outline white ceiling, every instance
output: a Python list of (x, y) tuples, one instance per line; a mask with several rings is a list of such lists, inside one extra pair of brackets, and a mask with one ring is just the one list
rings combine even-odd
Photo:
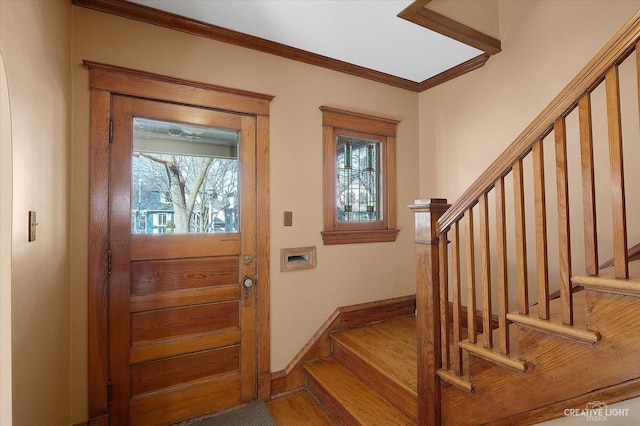
[(416, 82), (420, 82), (482, 54), (481, 51), (395, 16), (410, 4), (413, 0), (131, 0), (132, 2), (255, 36)]

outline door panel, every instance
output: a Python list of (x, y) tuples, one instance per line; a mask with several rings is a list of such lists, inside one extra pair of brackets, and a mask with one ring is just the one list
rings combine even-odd
[(152, 310), (206, 303), (210, 303), (231, 300), (238, 300), (240, 296), (240, 290), (237, 285), (230, 285), (228, 286), (220, 286), (209, 289), (204, 289), (184, 290), (177, 292), (169, 292), (161, 294), (157, 294), (134, 296), (131, 297), (130, 308), (131, 313)]
[(132, 262), (132, 294), (141, 294), (177, 290), (211, 287), (238, 283), (239, 279), (238, 259), (234, 256), (178, 259), (141, 261)]
[[(255, 118), (184, 106), (114, 95), (112, 111), (114, 121), (111, 166), (110, 249), (112, 253), (112, 269), (110, 283), (110, 366), (112, 389), (111, 423), (139, 425), (167, 424), (200, 416), (252, 400), (256, 393), (255, 286), (245, 287), (243, 282), (255, 279), (256, 216), (255, 185)], [(179, 157), (183, 145), (189, 157)], [(223, 188), (230, 192), (222, 197)], [(234, 135), (239, 142), (229, 141)]]
[(211, 347), (222, 347), (238, 345), (241, 339), (239, 330), (232, 330), (223, 332), (205, 335), (201, 335), (156, 345), (152, 344), (131, 348), (131, 363), (134, 364), (150, 360), (160, 359), (205, 350)]
[(229, 301), (231, 302), (215, 303), (190, 307), (181, 306), (176, 308), (134, 313), (131, 316), (131, 335), (132, 347), (162, 341), (187, 337), (194, 335), (215, 332), (230, 328), (238, 328), (239, 324), (238, 318), (239, 308), (237, 301)]
[(227, 375), (238, 372), (239, 347), (235, 345), (218, 349), (197, 352), (177, 357), (137, 364), (132, 367), (132, 396), (136, 396), (202, 380)]
[(200, 382), (191, 386), (179, 388), (156, 394), (153, 398), (136, 398), (131, 401), (131, 424), (146, 425), (152, 425), (165, 424), (196, 417), (204, 413), (219, 410), (237, 405), (242, 402), (238, 394), (229, 390), (241, 388), (240, 375), (231, 375), (215, 380)]
[(179, 236), (183, 243), (179, 248), (171, 245), (156, 244), (160, 235), (136, 235), (131, 242), (132, 254), (132, 260), (169, 259), (180, 257), (190, 257), (194, 258), (198, 257), (232, 255), (236, 254), (240, 251), (241, 243), (241, 234), (210, 234), (206, 235), (198, 234), (184, 234)]

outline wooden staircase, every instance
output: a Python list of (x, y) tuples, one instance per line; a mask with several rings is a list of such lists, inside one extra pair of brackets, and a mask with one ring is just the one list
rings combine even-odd
[[(532, 325), (527, 321), (509, 323), (511, 350), (508, 356), (497, 356), (481, 344), (484, 339), (481, 327), (475, 344), (466, 338), (457, 344), (462, 351), (462, 368), (464, 372), (461, 377), (438, 370), (441, 381), (441, 423), (448, 425), (477, 425), (482, 424), (527, 425), (562, 416), (566, 409), (583, 408), (591, 401), (615, 402), (640, 395), (640, 293), (629, 294), (629, 289), (605, 288), (609, 271), (604, 269), (602, 281), (594, 290), (588, 283), (585, 289), (574, 294), (575, 321), (569, 333), (560, 321), (550, 320), (547, 326)], [(333, 333), (329, 336), (332, 345), (331, 356), (305, 363), (306, 389), (312, 396), (299, 411), (327, 411), (322, 421), (299, 418), (292, 423), (285, 420), (278, 424), (306, 423), (324, 425), (418, 425), (417, 388), (417, 348), (416, 317), (411, 315)], [(549, 301), (551, 318), (558, 318), (562, 308), (560, 298)], [(631, 275), (640, 278), (640, 262), (630, 263)], [(530, 314), (536, 317), (539, 308), (535, 305), (530, 307)], [(491, 331), (497, 341), (500, 330), (494, 327)], [(469, 336), (465, 325), (462, 336)], [(456, 351), (456, 345), (451, 345), (450, 352)], [(584, 336), (595, 336), (591, 342)]]
[[(451, 206), (443, 199), (418, 200), (411, 208), (414, 213), (417, 268), (418, 416), (419, 425), (460, 424), (531, 424), (563, 415), (564, 409), (583, 409), (591, 401), (617, 402), (640, 395), (640, 299), (640, 268), (628, 240), (640, 238), (637, 220), (640, 208), (625, 186), (625, 179), (639, 179), (637, 168), (625, 171), (623, 135), (631, 135), (631, 143), (638, 144), (637, 118), (640, 95), (640, 15), (639, 11), (526, 129)], [(599, 255), (611, 253), (612, 260), (602, 264)], [(581, 171), (581, 176), (572, 178), (571, 167)], [(602, 214), (604, 203), (610, 218)], [(474, 314), (481, 311), (479, 324)]]
[(332, 357), (306, 363), (307, 388), (334, 417), (344, 424), (355, 425), (414, 425), (417, 419), (416, 391), (417, 375), (415, 316), (408, 316), (332, 334)]

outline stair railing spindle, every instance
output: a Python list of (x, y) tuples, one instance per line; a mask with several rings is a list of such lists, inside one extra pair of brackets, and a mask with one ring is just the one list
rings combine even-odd
[(491, 285), (490, 245), (489, 238), (489, 218), (488, 197), (486, 192), (479, 199), (480, 227), (481, 268), (482, 272), (481, 278), (482, 280), (482, 300), (483, 306), (482, 308), (483, 338), (485, 348), (493, 348), (493, 337), (491, 325), (492, 315), (492, 302), (491, 298), (492, 294)]
[(613, 65), (606, 73), (606, 92), (609, 144), (611, 179), (611, 186), (613, 214), (614, 269), (616, 279), (628, 279), (628, 272), (627, 230), (623, 157), (619, 78), (617, 65)]
[(448, 284), (448, 264), (447, 241), (447, 232), (442, 232), (439, 237), (439, 262), (440, 274), (439, 279), (440, 283), (440, 318), (441, 332), (442, 364), (443, 369), (450, 369), (450, 344), (449, 321), (449, 308), (448, 297), (449, 293)]
[(526, 233), (526, 225), (523, 170), (522, 159), (518, 159), (512, 166), (514, 195), (515, 231), (516, 253), (516, 266), (518, 297), (518, 312), (522, 315), (528, 315), (529, 311), (528, 282), (528, 271)]
[(453, 301), (453, 340), (454, 344), (453, 361), (453, 368), (456, 375), (460, 377), (463, 373), (462, 359), (462, 351), (458, 344), (462, 339), (463, 334), (462, 330), (461, 311), (461, 282), (460, 259), (460, 249), (459, 222), (457, 221), (452, 224), (451, 231), (452, 273), (452, 277), (453, 293), (452, 297)]
[(571, 263), (570, 213), (569, 208), (568, 178), (566, 136), (566, 124), (563, 116), (554, 125), (556, 163), (557, 197), (559, 249), (559, 263), (560, 293), (562, 309), (561, 313), (562, 321), (565, 325), (573, 325), (573, 305), (571, 283), (572, 270)]
[(537, 268), (538, 310), (540, 319), (549, 319), (549, 303), (548, 296), (549, 292), (548, 271), (547, 232), (545, 183), (543, 139), (538, 139), (533, 146), (533, 163), (534, 185), (535, 215), (536, 258)]
[(506, 234), (505, 194), (504, 181), (504, 177), (500, 177), (496, 182), (495, 189), (496, 217), (496, 276), (498, 295), (498, 307), (499, 337), (498, 348), (499, 352), (505, 355), (509, 353), (509, 326), (506, 317), (509, 310), (508, 303), (508, 292)]
[(465, 214), (466, 228), (465, 232), (466, 240), (466, 267), (467, 289), (467, 320), (468, 340), (473, 343), (476, 343), (477, 339), (477, 331), (475, 319), (476, 304), (475, 293), (475, 259), (474, 232), (473, 209), (469, 208)]
[(583, 209), (584, 221), (585, 263), (586, 272), (590, 275), (597, 275), (599, 271), (597, 236), (596, 205), (593, 148), (592, 117), (591, 108), (591, 100), (590, 93), (586, 92), (580, 99), (578, 105), (580, 133), (580, 147), (582, 178)]

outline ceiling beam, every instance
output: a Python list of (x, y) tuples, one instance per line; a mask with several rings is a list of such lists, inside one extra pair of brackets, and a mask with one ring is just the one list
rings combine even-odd
[(433, 0), (416, 0), (396, 16), (451, 38), (485, 52), (488, 56), (501, 52), (501, 41), (445, 16), (426, 8), (426, 6)]

